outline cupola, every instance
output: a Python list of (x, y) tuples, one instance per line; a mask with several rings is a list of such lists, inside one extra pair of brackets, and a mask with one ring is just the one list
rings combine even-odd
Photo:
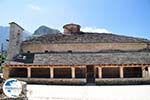
[(71, 23), (72, 24), (67, 24), (63, 26), (64, 30), (64, 34), (69, 35), (76, 33), (79, 33), (80, 31), (81, 26), (80, 25)]

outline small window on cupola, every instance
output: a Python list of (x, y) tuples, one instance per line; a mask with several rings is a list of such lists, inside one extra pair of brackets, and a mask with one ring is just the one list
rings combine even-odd
[(45, 53), (48, 53), (48, 50), (45, 50)]
[(68, 50), (69, 53), (72, 53), (72, 50)]
[(27, 53), (30, 53), (30, 51), (27, 51)]

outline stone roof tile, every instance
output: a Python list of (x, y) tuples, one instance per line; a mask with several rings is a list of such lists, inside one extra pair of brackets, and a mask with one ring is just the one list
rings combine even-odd
[(33, 43), (37, 44), (40, 43), (44, 44), (55, 43), (142, 43), (149, 42), (150, 44), (150, 41), (146, 39), (131, 37), (118, 35), (114, 34), (102, 33), (89, 33), (82, 32), (78, 33), (75, 33), (71, 35), (58, 34), (53, 34), (45, 35), (38, 37), (28, 40), (24, 41), (23, 44), (28, 44)]

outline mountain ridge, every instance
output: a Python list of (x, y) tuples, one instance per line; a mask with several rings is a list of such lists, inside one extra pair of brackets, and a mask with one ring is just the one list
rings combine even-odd
[(60, 33), (61, 32), (57, 29), (55, 29), (45, 26), (46, 25), (41, 25), (39, 28), (34, 31), (33, 35), (40, 35), (41, 37), (41, 35), (54, 34)]

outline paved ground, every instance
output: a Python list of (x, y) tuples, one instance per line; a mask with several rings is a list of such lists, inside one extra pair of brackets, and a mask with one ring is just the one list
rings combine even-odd
[(28, 85), (27, 88), (28, 92), (27, 94), (29, 98), (29, 100), (150, 100), (150, 85), (141, 85), (117, 86), (64, 86), (46, 85)]

